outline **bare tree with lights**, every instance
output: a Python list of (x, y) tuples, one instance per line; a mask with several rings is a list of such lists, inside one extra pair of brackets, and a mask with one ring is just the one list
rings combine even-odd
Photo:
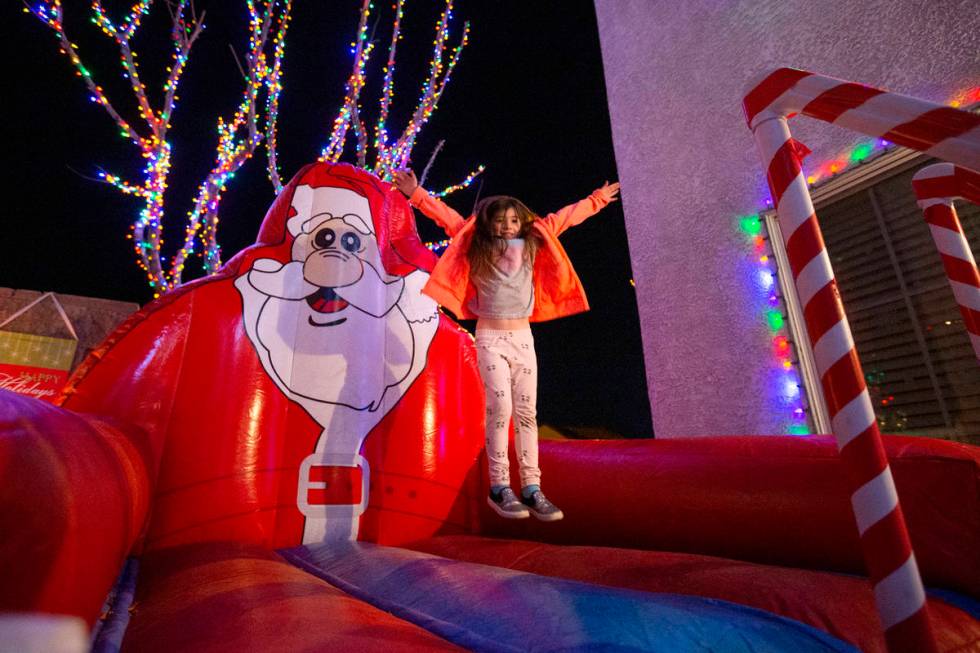
[[(344, 101), (334, 122), (329, 140), (321, 152), (320, 161), (337, 162), (343, 155), (346, 137), (353, 133), (357, 163), (361, 167), (370, 170), (383, 179), (390, 180), (392, 171), (407, 165), (420, 131), (435, 111), (469, 38), (469, 22), (464, 23), (463, 32), (458, 44), (447, 58), (449, 27), (452, 18), (453, 2), (448, 0), (436, 24), (434, 46), (427, 77), (421, 85), (417, 105), (405, 128), (396, 139), (389, 134), (387, 123), (394, 93), (394, 75), (398, 42), (401, 38), (401, 25), (405, 0), (397, 0), (394, 6), (394, 16), (386, 63), (383, 68), (384, 74), (373, 141), (374, 161), (368, 165), (368, 128), (361, 116), (360, 96), (366, 81), (366, 66), (375, 47), (375, 42), (368, 38), (368, 24), (372, 7), (372, 0), (363, 0), (356, 39), (350, 46), (354, 58), (353, 70), (347, 82)], [(485, 168), (481, 165), (460, 183), (445, 189), (436, 195), (444, 196), (469, 185)], [(439, 141), (424, 171), (429, 170), (444, 141)]]
[[(186, 261), (199, 242), (206, 272), (212, 272), (220, 266), (220, 249), (217, 243), (218, 206), (228, 181), (252, 155), (263, 140), (274, 145), (285, 37), (290, 18), (291, 0), (244, 0), (249, 16), (249, 46), (242, 71), (244, 88), (236, 112), (230, 119), (217, 118), (218, 140), (214, 165), (199, 186), (187, 222), (183, 242), (166, 269), (163, 251), (163, 228), (165, 217), (165, 194), (171, 167), (172, 148), (168, 138), (178, 98), (178, 88), (192, 49), (204, 29), (204, 11), (199, 16), (190, 0), (163, 1), (171, 19), (172, 61), (166, 72), (160, 104), (153, 106), (139, 70), (138, 54), (131, 45), (135, 34), (154, 1), (142, 0), (135, 3), (121, 22), (113, 21), (99, 0), (92, 1), (93, 22), (118, 46), (122, 68), (137, 102), (140, 122), (124, 119), (80, 57), (77, 46), (68, 38), (64, 26), (61, 0), (42, 0), (26, 8), (52, 30), (60, 42), (61, 52), (68, 56), (90, 93), (91, 100), (103, 107), (119, 128), (122, 136), (131, 140), (145, 160), (142, 182), (133, 182), (115, 173), (101, 172), (98, 177), (126, 194), (139, 197), (144, 205), (130, 233), (139, 265), (144, 269), (155, 297), (181, 283)], [(269, 158), (270, 177), (275, 175), (275, 156)]]

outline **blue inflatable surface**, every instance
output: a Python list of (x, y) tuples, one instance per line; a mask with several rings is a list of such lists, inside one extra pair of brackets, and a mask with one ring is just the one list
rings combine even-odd
[(425, 628), (458, 645), (477, 651), (715, 651), (727, 653), (781, 653), (854, 652), (858, 649), (817, 629), (773, 614), (724, 601), (697, 597), (617, 589), (448, 559), (413, 551), (361, 542), (304, 546), (278, 551), (290, 562), (367, 602)]

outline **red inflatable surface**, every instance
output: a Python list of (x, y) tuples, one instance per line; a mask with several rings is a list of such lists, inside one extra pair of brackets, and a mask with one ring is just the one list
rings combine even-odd
[[(745, 436), (719, 438), (541, 443), (542, 468), (548, 470), (548, 487), (579, 518), (551, 525), (491, 519), (491, 511), (484, 511), (485, 532), (494, 536), (526, 538), (560, 544), (582, 544), (697, 553), (785, 566), (863, 574), (863, 565), (846, 482), (831, 436), (801, 438)], [(938, 440), (890, 436), (884, 442), (924, 583), (954, 589), (975, 597), (980, 594), (980, 451), (975, 447)]]
[(0, 394), (0, 579), (0, 611), (23, 610), (80, 616), (91, 624), (98, 618), (101, 606), (123, 563), (146, 524), (152, 489), (150, 458), (146, 434), (131, 428), (118, 428), (105, 421), (65, 411), (44, 402), (3, 390)]

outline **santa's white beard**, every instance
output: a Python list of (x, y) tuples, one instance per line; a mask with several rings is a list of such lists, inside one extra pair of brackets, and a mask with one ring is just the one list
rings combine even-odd
[[(335, 313), (319, 313), (311, 309), (305, 300), (286, 300), (270, 297), (264, 304), (258, 317), (257, 332), (259, 342), (268, 353), (273, 372), (291, 393), (315, 401), (347, 406), (356, 410), (376, 410), (380, 405), (386, 390), (404, 380), (411, 367), (415, 345), (411, 328), (401, 311), (396, 307), (380, 318), (369, 315), (351, 305)], [(344, 323), (334, 326), (312, 326), (310, 319), (319, 324), (345, 319)]]

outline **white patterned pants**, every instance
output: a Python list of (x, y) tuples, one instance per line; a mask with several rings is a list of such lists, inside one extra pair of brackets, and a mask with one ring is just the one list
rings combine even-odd
[(508, 450), (508, 427), (513, 416), (515, 440), (521, 485), (540, 484), (540, 471), (538, 465), (538, 434), (536, 418), (537, 365), (531, 329), (513, 330), (477, 330), (475, 341), (481, 377), (485, 386), (486, 408), (485, 441), (489, 464), (490, 485), (510, 485)]

